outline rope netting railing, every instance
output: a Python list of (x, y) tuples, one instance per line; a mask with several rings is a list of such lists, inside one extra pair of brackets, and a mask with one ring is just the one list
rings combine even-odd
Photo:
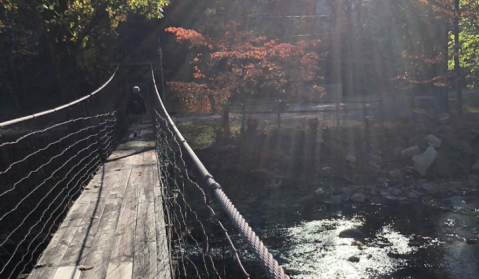
[[(172, 269), (176, 278), (260, 278), (265, 276), (269, 278), (284, 279), (289, 278), (281, 267), (235, 207), (218, 184), (207, 170), (178, 130), (162, 103), (156, 84), (152, 67), (151, 72), (157, 99), (155, 122), (156, 149), (158, 157), (158, 168), (164, 194), (164, 208), (166, 213), (167, 233), (170, 242)], [(256, 256), (256, 260), (250, 259), (243, 248), (248, 248)], [(208, 186), (203, 189), (202, 184)]]
[[(207, 194), (195, 181), (191, 173), (191, 167), (186, 162), (179, 143), (172, 130), (168, 128), (166, 120), (157, 113), (156, 118), (156, 149), (158, 157), (158, 169), (160, 174), (161, 184), (166, 186), (164, 190), (164, 208), (167, 218), (167, 233), (172, 250), (172, 269), (177, 278), (189, 278), (195, 274), (198, 278), (231, 278), (226, 275), (226, 268), (229, 275), (232, 271), (241, 273), (243, 278), (250, 278), (242, 264), (237, 251), (225, 227), (219, 219)], [(229, 265), (233, 258), (236, 262), (236, 269)]]
[(116, 91), (111, 82), (115, 75), (114, 73), (106, 83), (90, 94), (66, 105), (40, 113), (0, 123), (0, 205), (0, 278), (16, 278), (21, 274), (29, 272), (32, 268), (75, 201), (84, 190), (85, 186), (114, 149), (117, 136), (117, 113), (110, 107), (102, 106), (99, 91)]

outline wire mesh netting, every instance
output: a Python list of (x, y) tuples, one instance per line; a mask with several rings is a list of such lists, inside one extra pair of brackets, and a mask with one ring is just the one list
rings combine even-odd
[(92, 96), (87, 100), (38, 117), (32, 117), (18, 122), (12, 121), (1, 123), (0, 156), (0, 278), (15, 278), (21, 274), (29, 272), (49, 242), (52, 236), (59, 227), (63, 219), (88, 182), (102, 163), (113, 151), (117, 136), (117, 115), (112, 102), (103, 102), (108, 96), (115, 93), (115, 86), (107, 83), (102, 86), (103, 94)]
[(162, 184), (164, 188), (165, 201), (164, 208), (167, 213), (167, 234), (169, 238), (171, 250), (172, 268), (176, 278), (190, 278), (194, 275), (198, 278), (251, 278), (245, 268), (237, 248), (233, 242), (238, 236), (236, 232), (230, 232), (229, 223), (222, 214), (218, 204), (214, 200), (210, 193), (200, 186), (201, 180), (192, 169), (191, 163), (183, 152), (180, 143), (165, 118), (157, 113), (156, 118), (156, 147), (158, 158), (158, 166)]

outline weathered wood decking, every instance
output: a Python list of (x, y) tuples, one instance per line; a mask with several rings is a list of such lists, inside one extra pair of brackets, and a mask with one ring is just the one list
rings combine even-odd
[[(86, 278), (90, 279), (101, 278), (115, 279), (144, 278), (171, 278), (169, 256), (163, 214), (162, 199), (156, 163), (156, 157), (152, 142), (144, 139), (149, 139), (148, 131), (143, 131), (143, 138), (139, 140), (131, 140), (119, 146), (95, 176), (71, 208), (67, 216), (59, 228), (28, 278), (33, 279), (77, 279)], [(89, 266), (94, 268), (87, 270), (80, 270), (79, 266)]]

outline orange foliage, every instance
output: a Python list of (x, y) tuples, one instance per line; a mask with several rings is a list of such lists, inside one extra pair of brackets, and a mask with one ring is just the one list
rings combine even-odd
[(203, 35), (191, 29), (186, 29), (179, 27), (170, 27), (165, 29), (165, 31), (170, 32), (175, 34), (178, 42), (188, 41), (192, 44), (191, 45), (190, 47), (194, 46), (198, 46), (202, 45), (211, 48), (213, 47), (211, 46)]
[[(318, 83), (322, 78), (319, 65), (321, 57), (317, 52), (318, 41), (302, 41), (294, 44), (286, 43), (278, 43), (265, 37), (254, 37), (251, 32), (243, 31), (238, 31), (238, 24), (233, 23), (224, 27), (221, 38), (211, 39), (193, 30), (169, 27), (165, 30), (174, 34), (178, 42), (188, 42), (193, 46), (199, 46), (197, 55), (191, 62), (194, 71), (193, 76), (196, 82), (170, 82), (171, 89), (180, 94), (186, 109), (201, 112), (211, 112), (211, 102), (218, 106), (226, 105), (231, 96), (245, 94), (261, 94), (262, 91), (287, 89), (287, 93), (296, 95), (303, 94), (321, 94), (322, 90)], [(209, 48), (200, 48), (205, 45)]]

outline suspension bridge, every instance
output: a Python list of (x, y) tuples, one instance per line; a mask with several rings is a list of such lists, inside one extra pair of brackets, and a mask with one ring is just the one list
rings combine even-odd
[[(225, 194), (221, 186), (206, 169), (175, 125), (164, 106), (150, 65), (153, 94), (146, 96), (148, 111), (137, 128), (141, 131), (141, 137), (133, 137), (125, 119), (120, 91), (121, 82), (115, 82), (119, 66), (103, 85), (93, 92), (75, 101), (47, 111), (0, 123), (0, 278), (239, 278), (289, 278)], [(244, 249), (237, 248), (245, 243), (250, 253), (256, 256), (253, 264), (245, 262)], [(261, 267), (259, 273), (249, 271), (255, 265)]]

